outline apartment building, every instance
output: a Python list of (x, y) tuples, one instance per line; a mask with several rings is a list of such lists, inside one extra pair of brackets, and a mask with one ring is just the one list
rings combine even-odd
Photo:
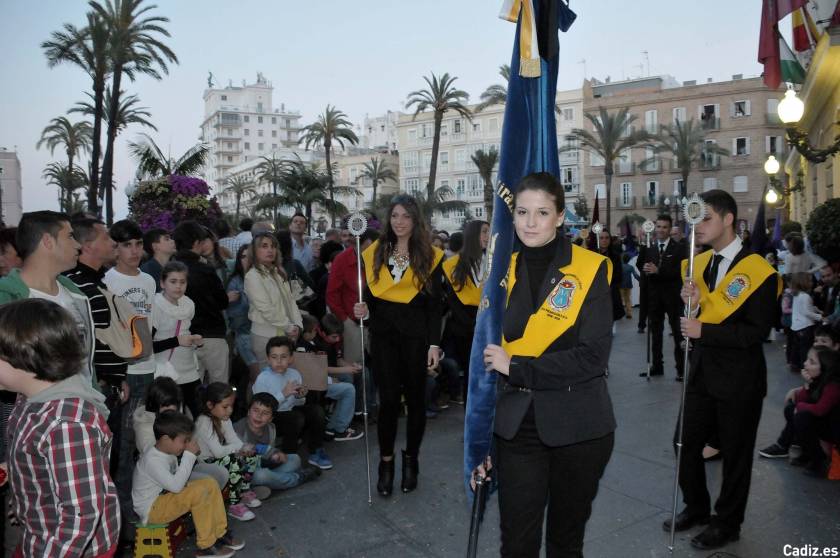
[(380, 181), (377, 185), (376, 197), (396, 194), (399, 190), (399, 159), (397, 153), (382, 153), (373, 149), (364, 149), (358, 148), (343, 154), (339, 154), (335, 156), (336, 173), (334, 179), (335, 187), (352, 187), (360, 192), (362, 196), (348, 195), (336, 195), (336, 200), (352, 211), (358, 208), (372, 207), (374, 200), (373, 185), (370, 179), (362, 176), (365, 171), (365, 164), (370, 165), (373, 158), (377, 158), (397, 175), (397, 180)]
[[(656, 134), (661, 126), (694, 118), (706, 131), (705, 142), (723, 147), (730, 151), (730, 156), (703, 156), (688, 178), (687, 193), (720, 188), (732, 193), (738, 203), (740, 226), (750, 228), (768, 182), (762, 166), (770, 154), (782, 161), (786, 152), (783, 132), (776, 110), (781, 93), (767, 88), (760, 77), (745, 79), (740, 75), (734, 75), (730, 81), (700, 83), (687, 81), (680, 84), (670, 76), (657, 76), (611, 83), (587, 79), (583, 89), (583, 110), (595, 114), (601, 106), (613, 112), (626, 106), (637, 119), (633, 127)], [(671, 211), (676, 211), (676, 193), (680, 192), (682, 179), (679, 170), (669, 153), (657, 154), (652, 148), (636, 148), (625, 151), (615, 163), (611, 195), (613, 233), (618, 232), (617, 225), (624, 216), (636, 214), (646, 218), (654, 218), (666, 200)], [(588, 152), (585, 156), (585, 187), (580, 193), (592, 201), (597, 191), (601, 220), (605, 221), (606, 199), (603, 159)], [(588, 121), (584, 128), (594, 129)]]
[(22, 182), (21, 165), (16, 151), (10, 151), (4, 147), (0, 147), (0, 222), (8, 227), (17, 226), (22, 215)]

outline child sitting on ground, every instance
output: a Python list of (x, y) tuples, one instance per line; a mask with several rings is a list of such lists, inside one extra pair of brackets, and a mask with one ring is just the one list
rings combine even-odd
[(0, 389), (20, 393), (7, 423), (7, 466), (12, 509), (22, 524), (22, 538), (15, 554), (21, 556), (110, 556), (116, 551), (120, 528), (120, 511), (116, 488), (108, 473), (112, 434), (106, 423), (108, 411), (105, 405), (105, 396), (92, 388), (90, 378), (77, 374), (86, 358), (75, 319), (58, 304), (44, 299), (32, 298), (0, 305)]
[(282, 439), (281, 450), (287, 454), (298, 453), (298, 440), (304, 435), (309, 453), (309, 463), (324, 470), (331, 469), (333, 465), (323, 448), (324, 424), (324, 410), (318, 403), (306, 401), (307, 388), (302, 385), (302, 377), (298, 371), (290, 367), (293, 362), (295, 344), (289, 337), (271, 337), (265, 347), (269, 365), (262, 370), (253, 387), (253, 394), (265, 392), (274, 396), (279, 402), (274, 418), (274, 423)]
[(335, 441), (349, 441), (361, 438), (364, 434), (349, 427), (356, 403), (356, 391), (353, 383), (353, 375), (361, 371), (361, 367), (358, 363), (346, 364), (338, 353), (344, 324), (331, 314), (326, 314), (323, 320), (328, 325), (329, 333), (320, 329), (317, 320), (311, 315), (303, 315), (303, 327), (297, 349), (327, 355), (328, 386), (325, 394), (326, 398), (335, 401), (335, 406), (326, 427), (325, 436)]
[[(147, 390), (145, 404), (137, 408), (133, 415), (133, 425), (137, 450), (142, 455), (148, 447), (153, 446), (156, 442), (153, 426), (156, 418), (164, 411), (170, 411), (185, 412), (184, 407), (180, 388), (173, 378), (166, 377), (159, 377), (154, 380)], [(216, 480), (221, 490), (228, 483), (228, 473), (226, 469), (214, 463), (208, 463), (201, 460), (197, 460), (190, 475), (190, 480), (210, 477)], [(189, 417), (189, 410), (185, 411)]]
[(274, 447), (276, 436), (276, 428), (272, 422), (274, 411), (278, 406), (278, 400), (268, 392), (254, 394), (250, 403), (247, 416), (234, 423), (234, 429), (241, 440), (247, 444), (253, 444), (260, 459), (259, 465), (251, 479), (252, 487), (265, 486), (273, 490), (285, 490), (317, 478), (322, 473), (318, 467), (309, 466), (301, 469), (301, 460), (298, 454), (287, 454)]
[(785, 413), (786, 425), (776, 443), (759, 451), (760, 456), (771, 458), (783, 458), (789, 455), (789, 447), (796, 441), (802, 449), (802, 455), (792, 460), (790, 464), (806, 467), (806, 472), (816, 476), (825, 477), (827, 472), (828, 459), (820, 444), (821, 438), (837, 443), (837, 410), (840, 405), (840, 353), (823, 346), (814, 346), (808, 353), (802, 372), (805, 383), (802, 387), (793, 389), (785, 396)]
[(196, 421), (195, 432), (203, 460), (222, 466), (229, 472), (229, 499), (230, 505), (228, 511), (232, 517), (241, 521), (247, 521), (256, 517), (248, 508), (260, 507), (261, 503), (257, 496), (250, 488), (250, 479), (257, 466), (259, 459), (255, 454), (254, 445), (244, 445), (234, 430), (230, 419), (235, 401), (235, 394), (229, 384), (214, 382), (201, 389), (201, 414)]
[(189, 480), (193, 466), (200, 451), (197, 443), (192, 437), (194, 425), (192, 420), (184, 414), (174, 411), (164, 411), (158, 415), (153, 426), (156, 443), (145, 450), (136, 466), (133, 478), (132, 499), (135, 510), (145, 524), (168, 523), (189, 512), (192, 516), (196, 534), (197, 556), (232, 557), (235, 551), (244, 548), (244, 542), (235, 539), (227, 527), (227, 522), (222, 494), (216, 482), (209, 478)]

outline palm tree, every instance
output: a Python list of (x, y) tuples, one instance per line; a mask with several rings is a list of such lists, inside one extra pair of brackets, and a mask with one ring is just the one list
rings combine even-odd
[(396, 182), (398, 181), (398, 175), (388, 165), (386, 161), (379, 157), (372, 157), (369, 163), (363, 163), (363, 169), (358, 178), (365, 178), (371, 180), (372, 184), (372, 200), (377, 200), (377, 187), (380, 182), (385, 182), (389, 180)]
[(204, 167), (209, 151), (209, 146), (204, 143), (198, 143), (189, 149), (177, 159), (164, 155), (160, 148), (148, 134), (140, 134), (142, 139), (140, 141), (128, 143), (129, 151), (138, 164), (137, 175), (138, 179), (148, 179), (161, 178), (171, 175), (191, 175), (199, 173)]
[(454, 88), (453, 84), (458, 79), (445, 72), (439, 79), (433, 72), (430, 79), (424, 76), (424, 80), (429, 88), (410, 92), (405, 107), (417, 106), (413, 117), (415, 121), (418, 114), (429, 109), (434, 110), (434, 131), (428, 183), (426, 190), (426, 200), (434, 199), (437, 162), (440, 143), (440, 133), (443, 116), (448, 111), (453, 110), (471, 122), (473, 116), (466, 104), (470, 96), (464, 91)]
[(88, 12), (87, 17), (87, 26), (81, 30), (70, 24), (64, 24), (64, 31), (52, 32), (50, 40), (41, 43), (50, 68), (66, 61), (83, 69), (91, 77), (94, 103), (91, 158), (89, 175), (90, 179), (88, 194), (88, 209), (95, 214), (99, 213), (98, 201), (99, 167), (101, 152), (101, 135), (104, 95), (106, 80), (111, 68), (108, 53), (108, 45), (110, 34), (109, 26), (94, 12)]
[(227, 188), (222, 192), (228, 192), (235, 196), (236, 204), (235, 223), (239, 223), (241, 197), (245, 196), (252, 197), (257, 195), (257, 189), (253, 182), (244, 176), (239, 175), (226, 179)]
[[(44, 169), (42, 176), (46, 183), (57, 186), (59, 190), (59, 202), (60, 210), (64, 212), (71, 213), (73, 208), (73, 199), (75, 190), (86, 187), (87, 181), (87, 177), (83, 169), (77, 165), (64, 164), (57, 162), (51, 162)], [(78, 193), (74, 195), (78, 198)]]
[[(263, 156), (261, 158), (262, 160), (256, 168), (257, 174), (260, 181), (269, 183), (272, 187), (272, 195), (277, 196), (280, 178), (283, 171), (283, 162), (272, 153), (271, 157)], [(277, 222), (277, 206), (274, 206), (273, 213), (273, 222)]]
[[(98, 17), (102, 18), (109, 30), (108, 53), (112, 71), (110, 114), (118, 114), (123, 73), (133, 82), (138, 74), (149, 75), (158, 80), (162, 78), (160, 71), (168, 75), (167, 63), (177, 63), (177, 58), (173, 51), (155, 36), (160, 35), (168, 38), (170, 34), (162, 25), (170, 20), (162, 16), (147, 16), (147, 12), (157, 7), (153, 5), (141, 6), (144, 0), (105, 0), (104, 4), (96, 0), (91, 0), (89, 4)], [(114, 145), (117, 133), (117, 124), (116, 120), (108, 124), (105, 154), (102, 169), (102, 181), (106, 195), (106, 220), (109, 225), (113, 220), (112, 188), (113, 183)]]
[[(693, 164), (700, 168), (709, 165), (719, 157), (730, 155), (730, 151), (713, 143), (705, 143), (705, 130), (693, 117), (686, 122), (675, 121), (672, 125), (661, 125), (659, 133), (652, 137), (654, 149), (658, 152), (667, 152), (672, 154), (676, 168), (680, 170), (682, 181), (680, 199), (687, 196), (687, 183)], [(642, 163), (650, 163), (649, 159)]]
[(474, 112), (478, 113), (493, 105), (506, 103), (507, 95), (507, 87), (510, 77), (510, 66), (504, 63), (499, 69), (499, 74), (504, 80), (506, 84), (495, 84), (488, 87), (480, 96), (481, 102), (475, 107)]
[(53, 153), (57, 147), (63, 146), (68, 159), (67, 168), (74, 169), (74, 160), (80, 153), (89, 151), (91, 146), (91, 128), (89, 123), (85, 121), (72, 123), (65, 117), (61, 116), (51, 120), (49, 125), (44, 128), (36, 147), (40, 148), (43, 144)]
[[(573, 129), (572, 133), (580, 143), (580, 147), (604, 160), (604, 170), (606, 189), (606, 230), (611, 231), (611, 187), (615, 160), (622, 156), (624, 152), (649, 140), (648, 134), (643, 130), (636, 131), (631, 126), (638, 116), (629, 114), (629, 108), (625, 107), (611, 114), (605, 107), (599, 107), (599, 114), (585, 113), (584, 115), (592, 124), (594, 128), (594, 133), (584, 129)], [(560, 148), (562, 150), (578, 149), (575, 145)]]
[[(148, 118), (152, 116), (147, 107), (136, 106), (140, 101), (138, 95), (132, 95), (125, 97), (121, 96), (126, 92), (122, 91), (119, 103), (118, 110), (116, 117), (116, 125), (117, 135), (125, 129), (130, 124), (137, 124), (151, 128), (157, 132), (157, 129)], [(94, 103), (86, 101), (80, 101), (72, 108), (68, 110), (68, 114), (76, 112), (87, 115), (95, 115), (96, 108)], [(104, 107), (106, 120), (109, 124), (112, 119), (110, 113), (111, 103), (111, 94), (110, 90), (105, 93), (105, 100)], [(93, 96), (89, 94), (85, 94), (94, 102)]]
[(329, 197), (331, 204), (334, 204), (334, 180), (332, 172), (331, 151), (333, 141), (337, 142), (343, 149), (345, 141), (353, 145), (358, 144), (359, 139), (352, 130), (352, 125), (345, 113), (328, 104), (325, 110), (315, 122), (301, 129), (302, 135), (298, 143), (304, 143), (306, 150), (312, 145), (322, 144), (325, 152), (328, 181)]
[(492, 174), (499, 158), (498, 151), (492, 146), (486, 153), (481, 149), (477, 150), (471, 157), (474, 164), (475, 164), (484, 183), (483, 195), (486, 215), (486, 219), (489, 223), (492, 218), (493, 203), (495, 191), (492, 180)]

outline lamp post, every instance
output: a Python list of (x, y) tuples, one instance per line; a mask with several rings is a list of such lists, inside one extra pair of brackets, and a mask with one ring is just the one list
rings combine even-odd
[(782, 206), (775, 207), (778, 209), (784, 209), (787, 205), (788, 197), (792, 190), (783, 186), (781, 182), (776, 176), (780, 168), (780, 164), (774, 155), (770, 155), (764, 164), (763, 168), (768, 177), (768, 183), (765, 189), (764, 200), (769, 206), (775, 206), (782, 198)]
[(823, 163), (830, 157), (840, 152), (840, 133), (836, 137), (832, 144), (823, 149), (818, 149), (811, 145), (808, 139), (808, 134), (796, 126), (804, 113), (805, 107), (803, 102), (790, 87), (786, 92), (783, 99), (779, 102), (777, 110), (780, 119), (785, 126), (787, 143), (796, 150), (811, 163)]

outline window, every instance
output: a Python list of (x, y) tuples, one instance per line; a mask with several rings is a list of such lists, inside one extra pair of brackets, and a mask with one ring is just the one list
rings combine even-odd
[[(257, 123), (263, 124), (263, 118), (262, 116), (258, 116), (257, 119)], [(258, 103), (258, 108), (261, 112), (261, 103)]]
[(272, 137), (275, 138), (277, 137), (277, 132), (276, 130), (272, 130)]
[(464, 169), (466, 160), (465, 155), (465, 150), (461, 149), (455, 151), (455, 169)]
[(740, 100), (734, 102), (732, 106), (732, 112), (731, 116), (738, 118), (750, 116), (750, 100)]
[(630, 207), (632, 203), (632, 183), (626, 182), (620, 184), (620, 198), (619, 202), (622, 207)]
[(248, 142), (244, 142), (244, 149), (246, 150), (250, 150), (250, 143)]
[(417, 143), (417, 130), (415, 129), (409, 129), (407, 133), (409, 146), (410, 145), (416, 145)]
[(227, 96), (225, 95), (221, 95), (221, 99), (222, 101), (226, 101), (227, 100)]
[(421, 132), (421, 137), (426, 138), (431, 138), (433, 135), (433, 124), (431, 123), (424, 123), (421, 128), (422, 134)]
[(420, 188), (420, 183), (418, 178), (409, 178), (411, 179), (406, 179), (404, 183), (405, 187), (405, 191), (415, 195), (419, 192)]
[(655, 207), (659, 196), (659, 185), (657, 181), (648, 181), (646, 184), (645, 201), (649, 207)]
[(465, 179), (461, 178), (456, 180), (456, 193), (459, 195), (463, 195), (465, 190)]
[(685, 107), (677, 107), (672, 110), (672, 118), (674, 122), (686, 122), (686, 111)]
[(226, 147), (228, 150), (232, 149), (232, 143), (230, 142), (226, 142)]
[[(446, 123), (442, 123), (440, 132), (441, 138), (448, 137), (448, 124)], [(384, 132), (384, 128), (383, 126), (383, 130)]]
[(568, 122), (574, 120), (574, 108), (563, 108), (562, 110), (563, 120)]
[(779, 124), (781, 123), (780, 119), (778, 115), (778, 109), (779, 99), (773, 98), (769, 98), (767, 101), (767, 124)]
[(409, 172), (416, 172), (418, 168), (418, 152), (412, 151), (401, 154), (401, 158), (403, 162), (403, 167), (404, 171)]
[(233, 161), (233, 157), (232, 156), (228, 156), (226, 157), (227, 161), (227, 162), (231, 162)]
[(358, 179), (358, 168), (354, 166), (349, 169), (349, 174), (350, 184), (355, 183)]
[(286, 128), (290, 128), (292, 127), (291, 122), (291, 120), (287, 118), (286, 120), (285, 118), (285, 126)]
[(480, 121), (475, 121), (472, 126), (472, 130), (474, 134), (480, 134), (482, 129)]
[(577, 169), (574, 167), (565, 167), (561, 169), (561, 183), (565, 185), (571, 185), (576, 183)]
[(498, 133), (499, 129), (499, 123), (498, 118), (493, 118), (489, 119), (489, 132), (492, 134)]
[(453, 123), (453, 133), (457, 134), (462, 133), (462, 122), (459, 118), (459, 120), (455, 120)]
[(776, 155), (781, 155), (784, 151), (784, 147), (783, 138), (780, 136), (766, 136), (765, 141), (766, 153)]
[(673, 192), (677, 195), (681, 195), (683, 191), (683, 180), (681, 179), (675, 179), (673, 185), (674, 183), (674, 188)]
[(733, 138), (732, 153), (737, 156), (746, 156), (750, 154), (750, 138), (746, 137), (739, 137), (737, 138)]
[(427, 173), (430, 169), (431, 163), (431, 152), (427, 151), (422, 153), (422, 170)]
[(474, 208), (474, 213), (477, 218), (483, 218), (484, 214), (484, 208), (479, 206), (478, 206)]
[(264, 149), (264, 143), (258, 143), (258, 148), (257, 146), (258, 151), (263, 151)]
[(648, 133), (657, 133), (657, 110), (651, 110), (645, 111), (645, 128)]
[(748, 192), (748, 176), (735, 176), (733, 180), (733, 192)]
[(718, 188), (717, 187), (717, 179), (713, 177), (704, 178), (703, 185), (703, 192)]
[(247, 123), (249, 122), (249, 116), (247, 115), (246, 114), (243, 118), (244, 122)]
[(438, 169), (442, 171), (448, 170), (449, 166), (449, 153), (446, 151), (441, 151), (439, 155)]
[(263, 130), (261, 129), (260, 128), (257, 132), (258, 137), (263, 137)]
[(476, 174), (470, 174), (467, 178), (468, 195), (472, 197), (477, 197), (483, 193), (483, 190), (481, 186), (481, 182), (480, 175)]
[(244, 130), (244, 136), (249, 136), (250, 134), (250, 129), (246, 128)]
[(278, 123), (277, 122), (277, 118), (276, 117), (272, 117), (271, 119), (271, 123), (274, 124)]

